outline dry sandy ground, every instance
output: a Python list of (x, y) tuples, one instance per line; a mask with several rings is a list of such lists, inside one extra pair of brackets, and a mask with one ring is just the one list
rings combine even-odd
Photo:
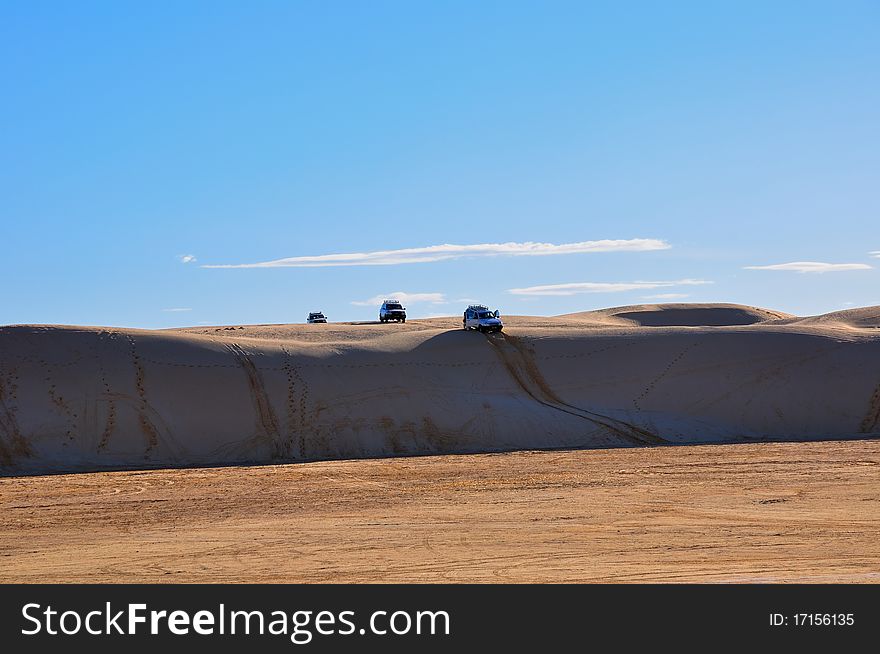
[(759, 582), (880, 582), (880, 440), (837, 442), (689, 446), (361, 460), (271, 466), (114, 472), (0, 479), (0, 582), (610, 582), (662, 581)]

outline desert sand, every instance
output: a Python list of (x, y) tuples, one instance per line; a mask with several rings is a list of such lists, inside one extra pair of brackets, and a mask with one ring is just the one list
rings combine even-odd
[(741, 444), (419, 457), (204, 469), (175, 469), (0, 478), (0, 582), (458, 582), (880, 582), (880, 440), (857, 441)]
[(411, 455), (494, 452), (528, 449), (595, 448), (734, 442), (870, 438), (880, 433), (880, 306), (805, 318), (742, 305), (635, 305), (555, 317), (506, 317), (504, 334), (490, 335), (462, 331), (457, 317), (388, 324), (265, 325), (205, 327), (160, 331), (66, 326), (12, 326), (0, 328), (0, 474), (14, 475), (114, 469), (272, 463)]
[(633, 582), (637, 581), (880, 582), (880, 307), (805, 318), (737, 305), (640, 305), (554, 317), (507, 317), (503, 336), (463, 332), (457, 318), (414, 320), (402, 325), (354, 324), (217, 326), (158, 331), (62, 326), (0, 327), (0, 582)]

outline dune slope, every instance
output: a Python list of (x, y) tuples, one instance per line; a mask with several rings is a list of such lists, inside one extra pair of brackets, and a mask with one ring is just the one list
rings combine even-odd
[(633, 305), (564, 315), (563, 318), (578, 319), (590, 321), (603, 321), (609, 324), (652, 327), (691, 326), (730, 326), (755, 324), (780, 319), (795, 318), (789, 314), (755, 307), (732, 304), (669, 303), (671, 304), (653, 304)]
[(491, 337), (455, 329), (455, 318), (408, 322), (404, 325), (304, 325), (200, 328), (166, 331), (30, 326), (0, 328), (0, 471), (6, 474), (130, 467), (207, 465), (546, 448), (635, 446), (678, 443), (855, 438), (880, 435), (880, 335), (875, 328), (856, 325), (844, 330), (815, 321), (779, 320), (768, 315), (766, 321), (745, 325), (694, 327), (585, 325), (582, 317), (508, 318), (505, 334)]

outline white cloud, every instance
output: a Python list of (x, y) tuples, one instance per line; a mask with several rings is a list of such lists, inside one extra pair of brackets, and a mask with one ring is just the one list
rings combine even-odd
[(759, 266), (746, 266), (745, 269), (758, 270), (790, 271), (801, 273), (821, 273), (871, 269), (872, 266), (861, 263), (839, 263), (841, 264), (818, 262), (792, 262), (788, 263)]
[(533, 296), (568, 296), (587, 293), (610, 293), (689, 285), (701, 285), (714, 283), (710, 281), (689, 279), (674, 281), (641, 281), (612, 283), (592, 282), (571, 283), (536, 286), (510, 289), (506, 292), (516, 295)]
[(689, 297), (689, 294), (677, 293), (662, 293), (658, 294), (642, 296), (642, 299), (680, 299)]
[(880, 258), (880, 250), (876, 250), (878, 251), (873, 251), (869, 253), (869, 255), (876, 258)]
[(194, 255), (190, 254), (183, 255), (179, 255), (178, 258), (181, 262), (185, 264), (192, 263), (197, 261), (197, 259)]
[(161, 310), (164, 312), (185, 312), (192, 311), (192, 308), (166, 308)]
[(447, 302), (444, 293), (409, 293), (401, 291), (376, 295), (368, 299), (360, 301), (352, 301), (351, 304), (359, 306), (369, 306), (380, 305), (387, 299), (396, 299), (405, 305), (407, 304), (422, 303), (443, 304)]
[(240, 264), (220, 264), (202, 265), (206, 268), (251, 268), (391, 265), (433, 262), (468, 257), (505, 256), (539, 256), (620, 251), (644, 251), (668, 249), (670, 245), (659, 239), (630, 239), (626, 240), (602, 240), (560, 244), (527, 242), (519, 243), (514, 242), (465, 245), (444, 244), (425, 247), (357, 253), (343, 253), (293, 257), (263, 262)]

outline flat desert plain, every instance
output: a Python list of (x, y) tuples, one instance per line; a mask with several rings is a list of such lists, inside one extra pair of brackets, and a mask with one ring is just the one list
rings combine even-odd
[(110, 472), (0, 479), (0, 582), (880, 582), (880, 441), (865, 440), (844, 442), (774, 443), (438, 456), (224, 468)]
[(506, 316), (504, 334), (466, 333), (457, 317), (409, 320), (404, 324), (247, 325), (156, 330), (42, 325), (0, 326), (0, 581), (877, 581), (880, 573), (880, 440), (880, 306), (806, 317), (736, 304), (634, 305), (553, 317)]

